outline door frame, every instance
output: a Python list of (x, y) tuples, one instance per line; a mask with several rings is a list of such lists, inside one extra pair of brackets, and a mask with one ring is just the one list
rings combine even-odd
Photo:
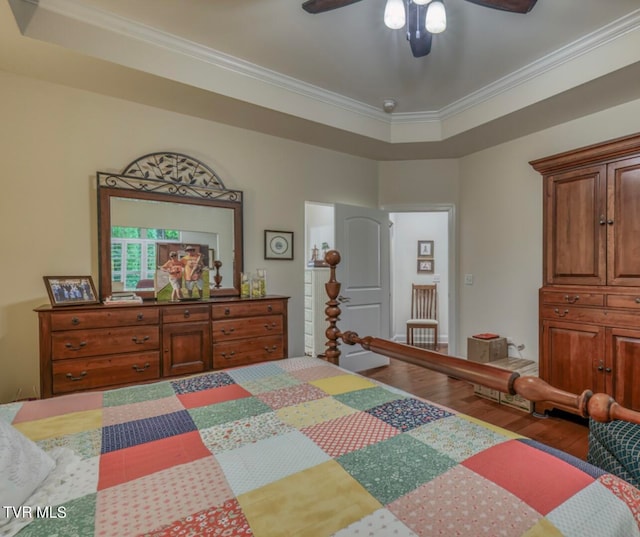
[[(449, 311), (448, 320), (448, 354), (457, 355), (458, 331), (459, 322), (458, 307), (458, 289), (457, 236), (455, 205), (448, 203), (428, 203), (424, 204), (390, 204), (381, 206), (381, 209), (393, 213), (415, 213), (438, 212), (446, 212), (448, 217), (448, 279), (449, 283), (448, 296), (448, 307)], [(392, 305), (390, 313), (391, 321), (391, 326), (393, 326), (394, 318), (394, 306)], [(391, 278), (393, 279), (393, 262)]]

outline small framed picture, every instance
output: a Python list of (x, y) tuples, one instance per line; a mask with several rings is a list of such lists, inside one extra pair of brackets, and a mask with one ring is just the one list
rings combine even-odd
[(434, 240), (418, 240), (418, 257), (434, 257)]
[(91, 304), (97, 304), (99, 301), (93, 281), (91, 276), (44, 276), (43, 278), (52, 306), (69, 306)]
[(264, 258), (271, 260), (293, 260), (293, 241), (294, 233), (286, 231), (265, 230), (265, 242), (264, 247), (265, 249)]
[(417, 264), (417, 273), (434, 273), (434, 259), (418, 259)]

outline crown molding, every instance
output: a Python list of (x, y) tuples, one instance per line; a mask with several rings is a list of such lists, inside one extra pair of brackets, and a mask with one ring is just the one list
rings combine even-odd
[(235, 73), (352, 113), (391, 126), (412, 126), (440, 123), (522, 85), (533, 79), (640, 28), (640, 9), (635, 11), (496, 81), (438, 110), (409, 113), (387, 114), (375, 107), (268, 69), (188, 40), (94, 7), (85, 5), (77, 0), (20, 0), (38, 9), (42, 9), (111, 32), (171, 51)]
[(527, 65), (460, 99), (436, 112), (440, 120), (445, 120), (519, 86), (556, 68), (590, 52), (627, 34), (640, 28), (640, 9), (631, 13)]
[(318, 101), (378, 121), (391, 123), (390, 115), (372, 106), (299, 80), (191, 41), (92, 6), (88, 6), (76, 0), (21, 0), (24, 2), (59, 15), (111, 32), (184, 55), (206, 63)]

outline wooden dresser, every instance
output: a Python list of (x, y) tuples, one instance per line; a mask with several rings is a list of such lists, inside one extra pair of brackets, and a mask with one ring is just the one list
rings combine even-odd
[[(540, 377), (556, 387), (579, 394), (585, 388), (612, 395), (621, 405), (640, 411), (640, 134), (595, 145), (531, 162), (532, 166), (544, 176), (543, 285), (539, 294), (540, 336)], [(547, 410), (550, 404), (535, 404), (539, 412)]]
[(172, 303), (150, 301), (141, 304), (101, 305), (53, 308), (49, 306), (38, 307), (40, 348), (40, 393), (43, 398), (81, 390), (108, 388), (188, 374), (288, 357), (287, 313), (288, 297), (268, 296), (260, 299), (218, 298), (208, 301)]

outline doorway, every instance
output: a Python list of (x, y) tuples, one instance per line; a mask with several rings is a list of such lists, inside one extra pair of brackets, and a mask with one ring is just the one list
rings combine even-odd
[[(448, 345), (449, 353), (456, 354), (456, 297), (455, 272), (456, 262), (454, 206), (449, 204), (434, 204), (414, 207), (392, 206), (382, 208), (387, 211), (392, 222), (390, 256), (391, 285), (390, 292), (390, 339), (405, 343), (406, 321), (410, 314), (410, 301), (411, 283), (437, 283), (439, 298), (439, 342)], [(321, 247), (325, 242), (330, 249), (335, 246), (334, 209), (332, 204), (305, 202), (305, 271), (313, 255), (314, 246), (318, 248), (320, 258), (323, 254)], [(305, 341), (312, 341), (311, 334), (320, 334), (320, 341), (326, 327), (323, 310), (326, 297), (317, 298), (318, 310), (315, 315), (310, 311), (305, 311), (305, 318), (311, 322), (305, 322)], [(433, 271), (418, 272), (418, 260), (419, 256), (418, 241), (434, 241), (431, 255)], [(305, 297), (305, 304), (311, 308), (312, 301)], [(318, 287), (318, 294), (322, 294), (323, 282)]]
[(412, 284), (428, 285), (433, 284), (437, 285), (438, 301), (438, 344), (450, 347), (453, 342), (451, 336), (450, 307), (451, 268), (449, 214), (447, 210), (389, 212), (392, 224), (391, 261), (392, 335), (394, 341), (406, 343), (406, 323), (411, 313), (411, 294)]

